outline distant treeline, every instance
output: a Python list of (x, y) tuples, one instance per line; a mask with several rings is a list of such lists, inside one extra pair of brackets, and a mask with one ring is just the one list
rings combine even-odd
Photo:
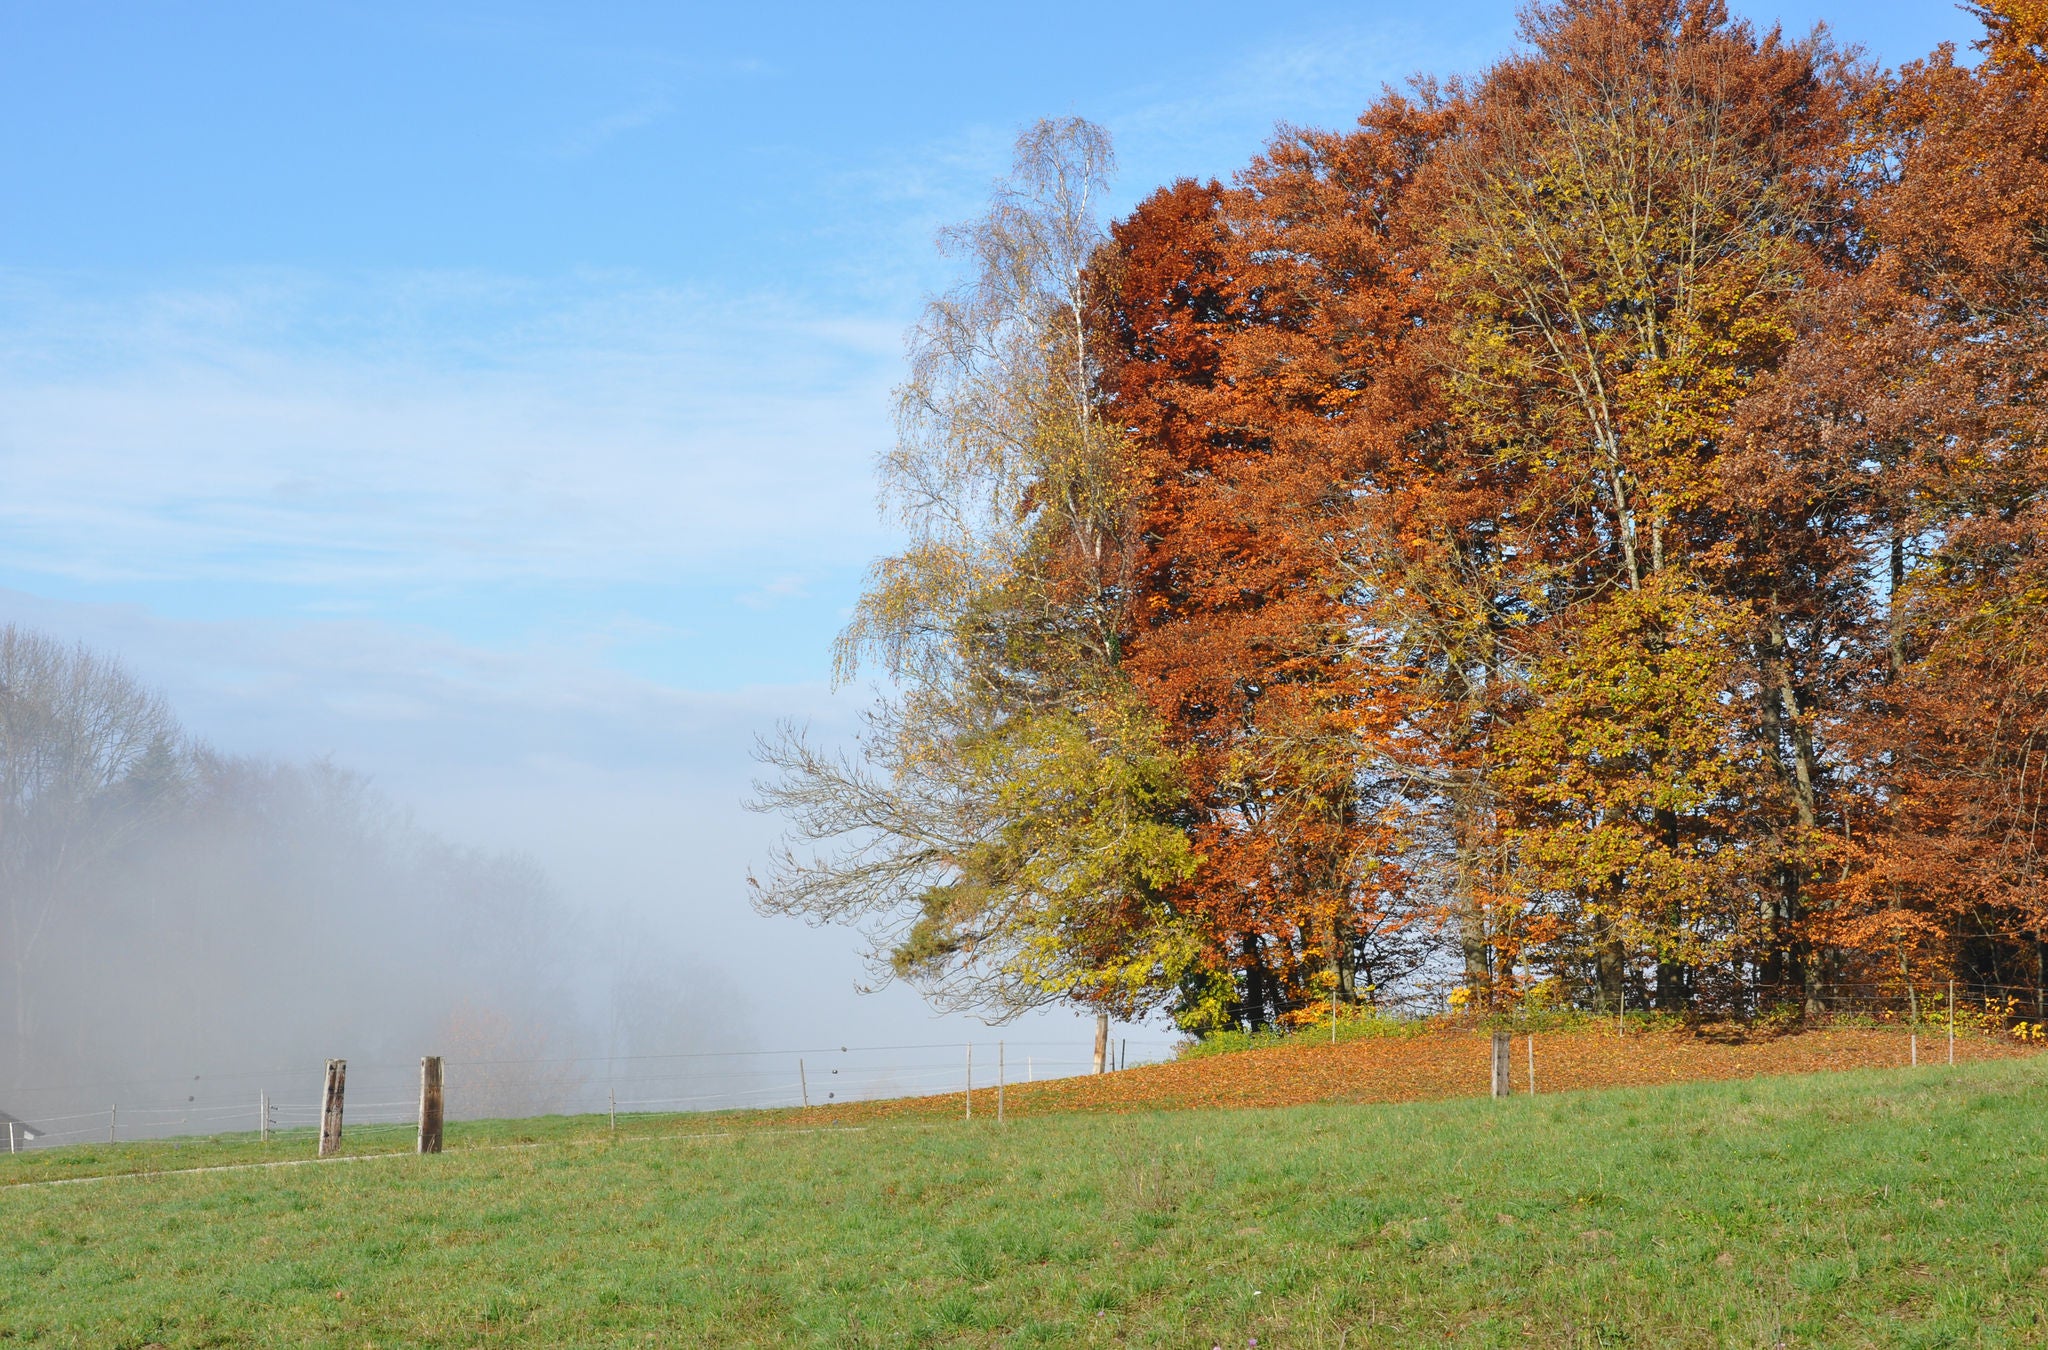
[[(164, 701), (111, 659), (11, 624), (0, 628), (0, 1043), (0, 1107), (30, 1119), (118, 1104), (254, 1099), (259, 1085), (307, 1093), (329, 1055), (405, 1064), (428, 1052), (487, 1065), (465, 1070), (457, 1107), (463, 1115), (524, 1114), (568, 1105), (584, 1073), (574, 1065), (494, 1062), (681, 1049), (704, 1036), (688, 1018), (680, 965), (662, 970), (663, 948), (641, 936), (608, 954), (602, 934), (576, 919), (532, 860), (457, 847), (421, 828), (360, 777), (326, 763), (290, 764), (221, 755), (187, 736)], [(222, 1083), (214, 1076), (280, 1067), (298, 1072)], [(163, 1084), (182, 1075), (197, 1086), (170, 1092)]]
[(1386, 94), (1348, 131), (1287, 130), (1229, 182), (1173, 182), (1102, 230), (1108, 138), (1079, 120), (1034, 127), (987, 214), (944, 237), (968, 275), (919, 325), (884, 490), (910, 541), (879, 564), (841, 648), (842, 674), (873, 661), (893, 680), (857, 752), (836, 757), (790, 733), (769, 745), (760, 805), (790, 813), (794, 839), (761, 880), (763, 908), (865, 926), (879, 967), (951, 1003), (1003, 1010), (1061, 998), (1126, 1013), (1167, 1007), (1191, 1030), (1298, 1022), (1432, 976), (1460, 1002), (1751, 1014), (1946, 982), (2038, 984), (2048, 923), (2048, 107), (2048, 10), (2015, 0), (1987, 3), (1974, 65), (1947, 48), (1891, 73), (1815, 35), (1756, 31), (1715, 0), (1565, 0), (1524, 10), (1520, 49), (1480, 75)]

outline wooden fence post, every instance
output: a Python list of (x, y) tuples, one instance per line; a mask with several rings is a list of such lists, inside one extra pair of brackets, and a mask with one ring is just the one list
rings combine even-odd
[(1536, 1093), (1536, 1076), (1534, 1046), (1534, 1036), (1532, 1032), (1528, 1037), (1528, 1058), (1529, 1072), (1528, 1093), (1533, 1097)]
[(1093, 1060), (1093, 1070), (1097, 1075), (1106, 1072), (1109, 1040), (1108, 1029), (1108, 1017), (1106, 1013), (1098, 1013), (1096, 1025)]
[(801, 1057), (799, 1061), (800, 1095), (803, 1107), (808, 1110), (809, 1105), (807, 1083), (807, 1078), (804, 1061)]
[(1004, 1041), (998, 1040), (998, 1093), (997, 1120), (999, 1124), (1004, 1123), (1005, 1115), (1006, 1064)]
[(1511, 1040), (1509, 1033), (1496, 1031), (1492, 1037), (1492, 1096), (1499, 1098), (1508, 1096), (1510, 1091)]
[(972, 1045), (970, 1041), (966, 1047), (965, 1119), (970, 1122), (972, 1118)]
[(270, 1123), (271, 1115), (267, 1090), (259, 1092), (259, 1142), (266, 1144), (270, 1141)]
[(325, 1158), (338, 1152), (342, 1135), (346, 1061), (332, 1058), (326, 1064), (323, 1088), (320, 1132), (316, 1157)]
[(422, 1057), (417, 1151), (421, 1154), (437, 1154), (442, 1151), (444, 1107), (443, 1074), (442, 1058), (438, 1056)]
[(117, 1107), (110, 1105), (109, 1140), (110, 1145), (116, 1142), (117, 1113)]

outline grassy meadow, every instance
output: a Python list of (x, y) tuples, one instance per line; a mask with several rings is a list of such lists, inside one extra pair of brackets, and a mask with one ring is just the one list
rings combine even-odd
[(263, 1154), (251, 1140), (52, 1151), (0, 1162), (0, 1346), (1252, 1346), (2020, 1346), (2048, 1341), (2048, 1059), (1419, 1104), (1058, 1115), (801, 1132), (694, 1118), (632, 1121), (617, 1142), (590, 1119), (452, 1126), (446, 1155), (47, 1185), (20, 1184), (66, 1175), (228, 1162)]

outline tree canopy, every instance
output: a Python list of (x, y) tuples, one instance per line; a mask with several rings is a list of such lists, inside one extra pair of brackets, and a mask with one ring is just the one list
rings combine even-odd
[(799, 837), (760, 891), (766, 908), (867, 926), (882, 970), (997, 1016), (1052, 998), (1177, 1017), (1190, 1030), (1300, 1022), (1406, 990), (1462, 990), (1461, 1000), (1748, 1014), (1914, 979), (2040, 986), (2048, 934), (2048, 561), (2048, 430), (2039, 413), (2048, 257), (2048, 10), (2030, 0), (1987, 3), (1974, 66), (1947, 48), (1891, 73), (1812, 35), (1755, 29), (1716, 0), (1560, 0), (1524, 10), (1519, 49), (1477, 76), (1384, 95), (1347, 131), (1288, 130), (1229, 180), (1177, 181), (1098, 224), (1110, 161), (1106, 135), (1076, 120), (1032, 128), (985, 218), (946, 236), (969, 275), (919, 326), (884, 492), (909, 531), (906, 551), (881, 563), (841, 647), (842, 669), (874, 655), (893, 682), (857, 751), (836, 759), (791, 736), (773, 746), (761, 804), (793, 810)]

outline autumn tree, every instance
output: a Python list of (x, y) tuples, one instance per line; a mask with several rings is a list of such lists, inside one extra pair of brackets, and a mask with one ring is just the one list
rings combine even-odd
[(1411, 969), (1413, 942), (1393, 854), (1397, 794), (1372, 772), (1364, 726), (1381, 715), (1361, 689), (1347, 559), (1357, 530), (1358, 481), (1372, 452), (1411, 421), (1381, 385), (1395, 379), (1415, 305), (1397, 246), (1400, 207), (1429, 134), (1406, 106), (1395, 102), (1353, 134), (1285, 133), (1229, 187), (1184, 181), (1153, 195), (1116, 227), (1103, 265), (1111, 408), (1131, 439), (1143, 486), (1128, 669), (1188, 765), (1190, 827), (1203, 865), (1180, 889), (1209, 942), (1202, 982), (1183, 991), (1184, 1025), (1261, 1024), (1320, 1015), (1332, 997), (1354, 1003)]
[(761, 909), (863, 927), (878, 975), (910, 980), (940, 1004), (1000, 1016), (1061, 998), (1129, 1014), (1151, 1007), (1174, 986), (1196, 947), (1166, 893), (1194, 867), (1194, 852), (1176, 817), (1184, 795), (1179, 762), (1122, 672), (1133, 540), (1125, 439), (1100, 413), (1099, 362), (1089, 321), (1091, 264), (1101, 239), (1100, 203), (1112, 165), (1108, 137), (1089, 122), (1040, 122), (1019, 139), (1015, 164), (982, 218), (942, 235), (942, 247), (968, 265), (964, 283), (932, 301), (912, 338), (911, 376), (898, 392), (898, 442), (881, 466), (885, 501), (909, 536), (906, 549), (879, 562), (838, 648), (842, 679), (872, 658), (894, 685), (873, 709), (854, 753), (827, 753), (790, 731), (762, 748), (777, 776), (760, 786), (759, 806), (786, 813), (806, 854), (786, 846), (757, 892)]
[(1889, 433), (1879, 463), (1885, 529), (1869, 541), (1870, 571), (1888, 600), (1882, 682), (1860, 719), (1860, 762), (1868, 784), (1857, 821), (1862, 842), (1831, 937), (1876, 962), (1912, 961), (1978, 982), (2043, 984), (2042, 943), (2048, 936), (2048, 842), (2041, 829), (2048, 788), (2048, 451), (2038, 392), (2048, 357), (2048, 119), (2048, 9), (2030, 0), (2003, 0), (1975, 11), (1986, 25), (1979, 64), (1965, 68), (1948, 47), (1907, 68), (1876, 103), (1870, 138), (1885, 175), (1872, 206), (1876, 285), (1866, 418)]
[(33, 1061), (30, 986), (51, 930), (64, 925), (67, 908), (90, 904), (90, 888), (84, 884), (93, 865), (118, 849), (176, 797), (184, 771), (180, 733), (165, 703), (114, 661), (13, 624), (0, 627), (0, 914), (10, 997), (12, 1081), (19, 1082)]
[[(1583, 0), (1524, 11), (1525, 54), (1503, 62), (1472, 88), (1454, 88), (1460, 127), (1436, 156), (1437, 277), (1448, 298), (1445, 376), (1456, 430), (1514, 468), (1518, 480), (1499, 517), (1520, 624), (1491, 675), (1517, 689), (1531, 726), (1500, 747), (1517, 885), (1568, 923), (1603, 1000), (1613, 1002), (1636, 952), (1655, 959), (1658, 1003), (1684, 1007), (1703, 964), (1753, 941), (1758, 877), (1728, 870), (1732, 857), (1754, 866), (1765, 829), (1751, 808), (1763, 789), (1762, 727), (1777, 696), (1744, 656), (1752, 632), (1783, 630), (1783, 614), (1730, 584), (1726, 564), (1734, 539), (1716, 490), (1737, 404), (1780, 361), (1793, 341), (1792, 300), (1816, 268), (1817, 170), (1842, 139), (1842, 81), (1821, 38), (1792, 43), (1731, 20), (1718, 0)], [(1759, 708), (1750, 722), (1707, 713), (1690, 688), (1641, 686), (1705, 680), (1713, 696)], [(1581, 844), (1597, 838), (1614, 866), (1595, 876)], [(1809, 740), (1791, 736), (1809, 782), (1820, 772)], [(1678, 733), (1667, 721), (1687, 705), (1703, 718)], [(1558, 722), (1556, 696), (1581, 701), (1577, 717)]]
[(1557, 0), (1524, 10), (1521, 49), (1477, 77), (1381, 97), (1348, 132), (1287, 131), (1235, 177), (1164, 186), (1103, 233), (1094, 222), (1107, 146), (1084, 124), (1042, 124), (985, 219), (949, 237), (971, 275), (919, 328), (884, 482), (910, 543), (880, 565), (841, 646), (842, 675), (870, 659), (894, 682), (855, 756), (832, 757), (791, 736), (768, 752), (783, 775), (763, 793), (824, 856), (782, 855), (763, 907), (867, 925), (880, 965), (949, 1003), (1002, 1011), (1063, 997), (1130, 1012), (1166, 1005), (1193, 1031), (1302, 1022), (1395, 984), (1442, 988), (1496, 1011), (1525, 998), (1747, 1014), (1944, 972), (2047, 984), (2048, 886), (2039, 821), (2048, 799), (2048, 475), (2039, 407), (2048, 213), (2047, 10), (2036, 0), (1992, 4), (1977, 67), (1946, 50), (1889, 77), (1816, 34), (1794, 39), (1731, 18), (1722, 0)]

